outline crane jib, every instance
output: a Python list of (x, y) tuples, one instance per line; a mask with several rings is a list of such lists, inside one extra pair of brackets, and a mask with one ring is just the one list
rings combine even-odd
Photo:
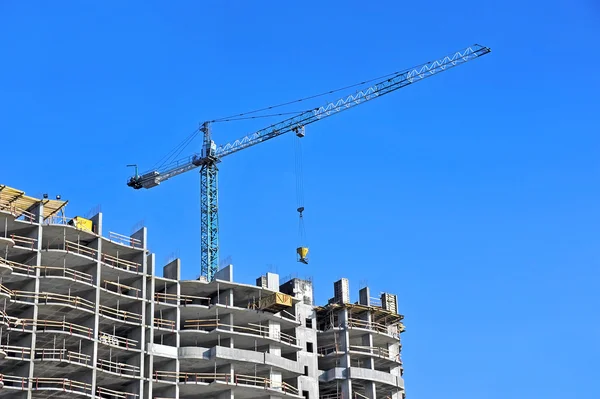
[(201, 217), (202, 223), (201, 246), (202, 250), (201, 263), (201, 275), (209, 281), (213, 279), (218, 269), (218, 205), (217, 178), (218, 170), (215, 165), (223, 157), (292, 131), (299, 132), (305, 126), (400, 89), (450, 69), (491, 52), (490, 48), (476, 44), (439, 59), (389, 75), (386, 79), (357, 91), (338, 100), (308, 111), (303, 112), (226, 144), (217, 147), (211, 139), (208, 121), (200, 129), (204, 134), (204, 149), (202, 154), (196, 154), (177, 161), (157, 170), (153, 170), (140, 175), (136, 174), (127, 181), (127, 185), (136, 189), (155, 187), (163, 181), (196, 168), (201, 168)]

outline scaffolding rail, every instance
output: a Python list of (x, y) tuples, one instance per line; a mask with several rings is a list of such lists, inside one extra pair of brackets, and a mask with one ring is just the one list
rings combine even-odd
[(78, 309), (95, 312), (95, 304), (91, 301), (77, 296), (53, 293), (49, 292), (42, 292), (38, 293), (29, 291), (24, 291), (17, 290), (13, 291), (12, 299), (16, 301), (31, 303), (31, 302), (35, 302), (39, 304), (46, 304), (50, 305), (55, 304), (72, 306)]
[(174, 332), (176, 329), (176, 322), (172, 320), (164, 319), (155, 317), (154, 320), (154, 327), (161, 329), (165, 329)]
[(9, 213), (18, 220), (22, 220), (31, 224), (35, 223), (36, 215), (15, 205), (8, 201), (0, 199), (0, 211)]
[(130, 272), (137, 273), (141, 273), (141, 264), (135, 262), (122, 259), (108, 254), (102, 253), (101, 256), (101, 262), (109, 267), (116, 268)]
[(109, 240), (115, 243), (116, 243), (134, 248), (142, 248), (142, 241), (138, 239), (128, 236), (116, 233), (111, 231), (110, 233), (109, 231)]
[(123, 284), (115, 282), (108, 280), (103, 280), (104, 287), (103, 288), (107, 291), (120, 295), (126, 296), (138, 299), (140, 299), (141, 289)]
[(96, 394), (97, 392), (97, 398), (116, 399), (134, 399), (140, 396), (137, 394), (119, 391), (114, 390), (102, 387), (97, 387)]
[(91, 384), (81, 382), (64, 378), (52, 378), (30, 377), (23, 377), (3, 375), (2, 382), (4, 382), (4, 388), (21, 390), (23, 391), (28, 389), (29, 382), (32, 385), (31, 390), (54, 390), (59, 389), (65, 392), (91, 394)]
[(138, 366), (102, 359), (97, 359), (97, 367), (102, 370), (105, 371), (123, 376), (134, 377), (140, 378), (140, 367)]
[(15, 244), (17, 246), (33, 250), (34, 249), (38, 239), (22, 236), (20, 236), (15, 234), (11, 234), (10, 237)]
[(61, 277), (68, 278), (76, 282), (82, 282), (94, 285), (94, 277), (90, 274), (78, 271), (77, 270), (65, 267), (41, 266), (32, 266), (32, 268), (40, 270), (40, 277)]
[(65, 240), (64, 249), (67, 253), (77, 253), (75, 254), (86, 256), (90, 258), (96, 259), (98, 251), (97, 250), (75, 242)]
[(128, 323), (139, 324), (142, 322), (142, 315), (134, 312), (116, 309), (103, 305), (99, 305), (99, 314), (106, 317)]
[(394, 338), (398, 338), (399, 334), (397, 326), (393, 325), (387, 326), (383, 324), (353, 318), (349, 318), (346, 325), (348, 329), (357, 328), (366, 329), (374, 331), (380, 333), (393, 336)]
[(70, 351), (66, 349), (52, 348), (45, 348), (41, 349), (35, 349), (35, 359), (44, 361), (49, 360), (66, 361), (72, 363), (77, 363), (82, 365), (87, 366), (91, 365), (91, 356), (83, 353), (79, 352)]
[(31, 347), (26, 347), (10, 345), (0, 345), (0, 350), (5, 352), (8, 358), (16, 359), (21, 360), (27, 360), (31, 359)]
[(285, 393), (290, 393), (294, 395), (299, 395), (299, 389), (285, 382), (276, 382), (264, 377), (253, 376), (240, 374), (216, 373), (177, 372), (175, 371), (160, 371), (158, 370), (153, 372), (153, 379), (156, 381), (165, 381), (188, 384), (196, 384), (200, 383), (209, 384), (215, 382), (219, 382), (229, 384), (255, 387), (259, 387), (265, 389), (272, 389), (279, 390)]
[(125, 338), (108, 333), (100, 332), (98, 341), (104, 344), (126, 349), (126, 350), (133, 349), (137, 347), (139, 342), (136, 340)]
[(297, 338), (289, 334), (280, 331), (276, 331), (273, 335), (267, 326), (251, 323), (246, 326), (242, 326), (230, 324), (221, 323), (219, 319), (211, 319), (195, 320), (189, 319), (184, 321), (184, 329), (191, 329), (209, 331), (217, 329), (225, 331), (248, 334), (277, 340), (290, 345), (297, 345)]
[(93, 328), (63, 321), (26, 319), (12, 318), (8, 317), (11, 319), (11, 330), (22, 331), (33, 331), (34, 326), (37, 332), (66, 332), (70, 335), (78, 335), (92, 339), (94, 335), (93, 332)]
[(195, 305), (210, 306), (211, 302), (211, 298), (205, 297), (186, 295), (180, 295), (160, 292), (156, 292), (154, 296), (155, 302), (167, 304), (180, 305)]

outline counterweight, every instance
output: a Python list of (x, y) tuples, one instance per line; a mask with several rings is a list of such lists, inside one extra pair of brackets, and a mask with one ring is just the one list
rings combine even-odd
[(203, 134), (203, 147), (201, 152), (177, 161), (162, 168), (130, 177), (127, 184), (135, 189), (155, 187), (163, 181), (196, 168), (200, 168), (201, 178), (201, 275), (211, 282), (218, 268), (218, 209), (217, 164), (223, 157), (292, 131), (297, 132), (305, 126), (382, 96), (485, 55), (492, 51), (487, 47), (476, 44), (434, 61), (425, 63), (413, 68), (393, 74), (380, 82), (364, 88), (354, 93), (315, 109), (301, 113), (252, 133), (232, 142), (218, 146), (212, 141), (209, 123), (205, 122), (200, 129)]

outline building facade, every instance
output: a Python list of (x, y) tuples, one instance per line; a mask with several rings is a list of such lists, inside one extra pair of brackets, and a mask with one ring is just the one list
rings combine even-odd
[[(147, 230), (143, 228), (129, 236), (104, 231), (101, 212), (90, 218), (64, 217), (65, 201), (32, 198), (17, 190), (0, 185), (0, 398), (66, 398), (85, 397), (115, 399), (224, 398), (402, 398), (404, 393), (399, 339), (402, 318), (396, 310), (371, 301), (366, 288), (361, 289), (359, 303), (349, 304), (349, 293), (336, 294), (327, 306), (314, 307), (312, 282), (294, 278), (280, 285), (279, 275), (271, 273), (259, 277), (254, 285), (233, 282), (233, 265), (222, 268), (211, 282), (200, 280), (180, 280), (180, 260), (174, 260), (163, 268), (163, 278), (156, 275), (155, 257), (147, 248)], [(347, 281), (340, 285), (347, 291)]]

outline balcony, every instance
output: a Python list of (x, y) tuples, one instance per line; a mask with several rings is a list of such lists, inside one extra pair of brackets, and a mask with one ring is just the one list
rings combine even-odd
[(104, 317), (114, 320), (129, 324), (136, 325), (141, 325), (142, 321), (142, 316), (137, 313), (129, 311), (116, 309), (103, 305), (99, 305), (99, 314)]
[(253, 323), (248, 323), (246, 326), (221, 323), (219, 319), (205, 319), (201, 320), (185, 320), (184, 323), (183, 329), (188, 331), (193, 330), (210, 332), (209, 331), (217, 330), (221, 333), (228, 333), (226, 332), (255, 336), (278, 341), (289, 345), (296, 346), (298, 345), (296, 337), (293, 336), (280, 331), (270, 331), (268, 326), (261, 325)]
[(178, 372), (172, 371), (157, 371), (153, 372), (152, 379), (155, 382), (168, 382), (182, 384), (205, 384), (220, 383), (228, 385), (234, 385), (240, 387), (249, 387), (277, 391), (278, 394), (299, 396), (299, 389), (285, 382), (279, 382), (273, 381), (265, 377), (253, 376), (238, 374), (214, 373)]
[(137, 349), (139, 341), (135, 340), (121, 337), (116, 335), (100, 332), (99, 337), (99, 342), (103, 344), (123, 349), (128, 350), (133, 349)]
[(172, 305), (191, 306), (195, 305), (209, 307), (211, 302), (211, 299), (207, 297), (194, 296), (188, 295), (181, 295), (159, 292), (154, 294), (154, 299), (156, 303)]
[(35, 359), (43, 361), (55, 361), (73, 363), (85, 366), (91, 366), (92, 362), (91, 360), (91, 356), (83, 353), (71, 351), (65, 349), (53, 348), (35, 349)]
[(103, 290), (110, 293), (123, 297), (127, 297), (135, 299), (143, 299), (141, 289), (116, 282), (108, 280), (103, 280), (102, 285)]
[(136, 394), (119, 391), (114, 390), (102, 387), (97, 387), (96, 398), (107, 399), (134, 399), (140, 396)]
[(55, 305), (68, 306), (72, 308), (82, 310), (88, 312), (95, 313), (95, 305), (92, 301), (76, 296), (59, 294), (47, 292), (42, 292), (38, 293), (27, 291), (20, 291), (16, 290), (12, 292), (11, 299), (18, 302), (33, 303), (37, 303), (40, 305)]
[(140, 378), (140, 367), (138, 366), (107, 360), (102, 359), (98, 359), (96, 366), (101, 370), (116, 375), (129, 377)]
[(93, 339), (94, 333), (93, 328), (71, 323), (65, 321), (24, 319), (12, 318), (10, 325), (12, 331), (33, 331), (34, 326), (38, 333), (64, 333), (70, 335), (75, 335), (84, 338)]
[(142, 265), (139, 263), (127, 260), (114, 256), (108, 254), (102, 253), (101, 256), (101, 260), (102, 264), (115, 269), (123, 270), (127, 272), (136, 274), (141, 273), (142, 269)]
[(54, 391), (60, 391), (64, 393), (71, 393), (89, 396), (91, 395), (91, 385), (89, 384), (64, 378), (47, 378), (31, 377), (33, 378), (4, 375), (2, 379), (4, 383), (4, 389), (17, 390), (23, 391), (28, 389), (29, 382), (33, 386), (30, 388), (34, 391), (43, 391), (47, 390)]

